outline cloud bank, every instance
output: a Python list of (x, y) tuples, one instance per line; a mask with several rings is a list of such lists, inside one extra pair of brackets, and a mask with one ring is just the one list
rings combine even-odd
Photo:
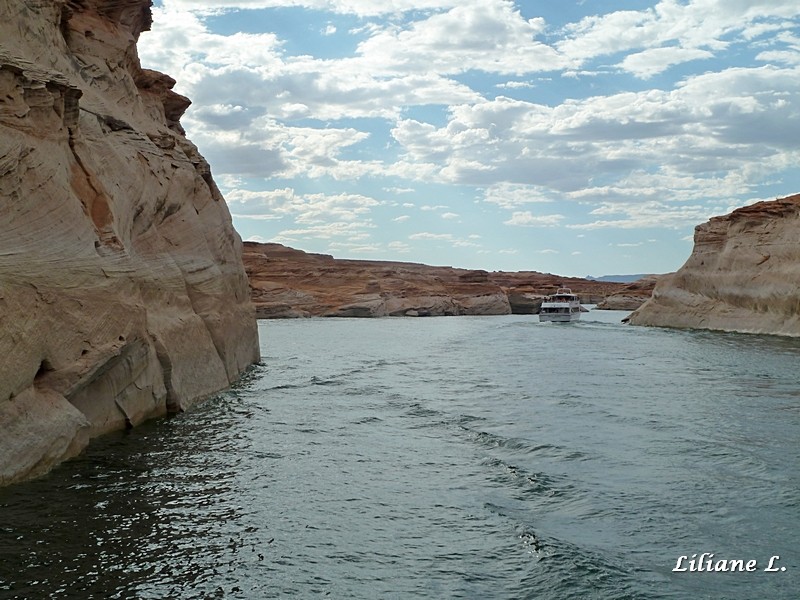
[[(475, 265), (495, 255), (498, 268), (538, 268), (566, 272), (589, 260), (591, 239), (575, 237), (582, 230), (607, 243), (613, 235), (650, 237), (659, 229), (664, 245), (652, 244), (652, 270), (677, 268), (689, 249), (685, 239), (692, 226), (732, 206), (799, 190), (797, 137), (800, 132), (800, 8), (794, 0), (660, 0), (640, 10), (616, 10), (611, 2), (584, 3), (577, 18), (507, 0), (394, 0), (380, 3), (364, 0), (233, 0), (196, 2), (164, 0), (154, 10), (154, 28), (139, 42), (143, 65), (170, 73), (194, 103), (183, 124), (211, 163), (243, 234), (288, 241), (310, 250), (361, 252), (391, 258), (394, 252), (409, 253), (422, 260), (446, 247), (449, 262)], [(606, 244), (602, 260), (614, 260), (616, 244)], [(572, 246), (557, 248), (556, 232)], [(537, 252), (536, 264), (522, 264)]]

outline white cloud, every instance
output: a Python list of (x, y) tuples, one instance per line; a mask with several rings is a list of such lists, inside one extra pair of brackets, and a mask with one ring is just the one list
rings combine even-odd
[[(276, 176), (345, 179), (385, 175), (403, 178), (487, 186), (487, 200), (510, 209), (522, 205), (522, 192), (491, 187), (523, 185), (531, 201), (553, 200), (577, 190), (603, 189), (610, 194), (614, 184), (591, 185), (596, 172), (624, 173), (638, 166), (665, 164), (698, 181), (736, 171), (745, 163), (788, 164), (791, 158), (759, 143), (758, 136), (795, 140), (798, 69), (739, 69), (688, 78), (679, 88), (602, 96), (547, 106), (501, 97), (486, 101), (474, 90), (448, 76), (468, 68), (485, 68), (494, 72), (541, 71), (537, 56), (526, 52), (546, 27), (541, 21), (524, 19), (512, 2), (400, 2), (372, 9), (381, 13), (430, 9), (405, 26), (387, 25), (374, 29), (355, 57), (333, 60), (286, 56), (282, 41), (274, 34), (224, 36), (210, 32), (194, 10), (211, 4), (166, 1), (165, 8), (155, 10), (156, 24), (140, 47), (144, 63), (155, 62), (176, 77), (195, 102), (183, 122), (220, 175)], [(568, 27), (560, 49), (574, 63), (590, 57), (579, 49), (592, 47), (594, 54), (636, 50), (620, 61), (621, 67), (646, 77), (681, 61), (710, 56), (723, 42), (702, 44), (692, 28), (699, 23), (709, 32), (729, 36), (747, 26), (780, 28), (773, 42), (784, 46), (762, 52), (762, 58), (790, 65), (797, 39), (786, 31), (786, 19), (799, 14), (795, 3), (781, 0), (743, 3), (696, 0), (684, 6), (664, 0), (651, 10), (617, 12), (585, 19)], [(346, 151), (367, 141), (371, 133), (351, 127), (331, 127), (330, 121), (358, 117), (397, 120), (391, 134), (404, 153), (397, 161), (343, 159)], [(430, 103), (451, 106), (446, 127), (398, 117), (404, 107)], [(215, 6), (243, 7), (302, 5), (314, 8), (317, 2), (232, 2)], [(334, 12), (361, 14), (366, 4), (325, 3)], [(319, 119), (320, 126), (292, 126), (293, 119)], [(793, 94), (778, 105), (780, 91)]]
[(526, 73), (553, 70), (565, 66), (565, 60), (551, 47), (535, 39), (545, 32), (544, 19), (525, 19), (511, 0), (466, 1), (445, 12), (434, 14), (405, 28), (387, 27), (359, 45), (358, 52), (370, 67), (383, 73), (420, 71), (456, 74), (472, 70), (521, 75)]
[(251, 117), (267, 114), (274, 119), (310, 118), (332, 120), (348, 117), (368, 117), (395, 118), (404, 106), (453, 103), (473, 101), (481, 97), (469, 87), (421, 65), (390, 76), (379, 67), (381, 59), (364, 55), (335, 60), (315, 58), (311, 56), (286, 56), (282, 41), (274, 33), (221, 35), (211, 32), (196, 13), (169, 1), (164, 9), (154, 8), (154, 30), (145, 33), (139, 46), (142, 63), (170, 73), (178, 82), (177, 90), (190, 96), (196, 104), (205, 107), (215, 104), (237, 104), (248, 110)]
[(499, 182), (492, 185), (484, 191), (484, 201), (509, 209), (532, 203), (547, 203), (554, 202), (552, 198), (548, 196), (549, 190), (535, 185), (521, 184), (516, 184), (505, 182)]
[(435, 241), (448, 242), (451, 247), (458, 248), (479, 248), (481, 245), (469, 239), (460, 238), (450, 233), (442, 233), (420, 232), (409, 235), (409, 239), (417, 241)]
[(673, 65), (688, 62), (693, 60), (713, 58), (714, 54), (706, 50), (691, 48), (668, 47), (650, 49), (626, 56), (619, 66), (623, 69), (643, 79), (647, 79), (664, 71)]
[(179, 89), (196, 84), (203, 79), (210, 70), (236, 66), (248, 66), (266, 73), (282, 65), (281, 43), (274, 33), (251, 34), (237, 33), (228, 36), (212, 33), (193, 10), (193, 6), (182, 7), (180, 3), (166, 2), (164, 6), (152, 8), (154, 23), (152, 30), (142, 34), (138, 49), (143, 66), (156, 65), (177, 80)]
[(335, 241), (328, 244), (328, 251), (334, 254), (338, 254), (345, 252), (351, 255), (368, 254), (375, 254), (383, 251), (381, 244), (363, 244), (352, 242), (343, 242)]
[[(685, 228), (762, 191), (759, 185), (791, 180), (800, 161), (800, 40), (796, 34), (800, 7), (795, 0), (653, 0), (650, 8), (590, 16), (557, 30), (537, 17), (533, 4), (503, 0), (166, 0), (154, 11), (155, 23), (138, 44), (144, 66), (163, 70), (178, 80), (177, 90), (195, 101), (181, 122), (209, 161), (237, 219), (281, 230), (279, 239), (329, 239), (332, 248), (377, 252), (379, 231), (410, 219), (413, 209), (437, 212), (453, 233), (417, 233), (415, 246), (478, 245), (463, 229), (478, 209), (487, 226), (567, 227), (588, 231), (605, 228)], [(292, 54), (297, 42), (273, 33), (224, 35), (210, 30), (230, 10), (291, 6), (320, 11), (304, 33), (317, 37), (304, 54)], [(376, 209), (384, 202), (371, 196), (378, 188), (395, 208), (400, 194), (414, 194), (419, 203), (404, 202), (401, 215)], [(355, 51), (348, 57), (325, 58), (324, 47), (339, 46), (348, 36)], [(654, 81), (650, 90), (641, 80), (629, 92), (609, 93), (629, 83), (631, 76)], [(543, 203), (557, 204), (550, 214), (539, 214)], [(719, 68), (725, 58), (732, 58), (738, 66)], [(282, 187), (258, 193), (258, 187)]]
[(590, 212), (590, 216), (613, 216), (618, 218), (599, 219), (588, 223), (566, 225), (567, 228), (587, 230), (607, 228), (626, 229), (653, 228), (679, 228), (695, 225), (705, 221), (716, 213), (707, 207), (696, 205), (668, 204), (663, 202), (650, 201), (642, 203), (604, 203)]
[(291, 187), (266, 191), (253, 191), (238, 189), (228, 190), (225, 195), (232, 214), (240, 218), (255, 219), (268, 219), (291, 218), (296, 224), (317, 224), (335, 220), (345, 222), (363, 219), (370, 213), (372, 208), (379, 206), (381, 202), (373, 198), (357, 194), (336, 194), (328, 195), (320, 193), (306, 194), (298, 194)]
[[(674, 46), (693, 51), (702, 50), (713, 52), (725, 49), (731, 42), (731, 36), (738, 32), (746, 39), (755, 35), (754, 27), (763, 32), (765, 22), (795, 17), (800, 14), (800, 8), (794, 0), (693, 0), (683, 3), (673, 0), (661, 0), (654, 7), (639, 11), (628, 10), (587, 17), (566, 27), (568, 36), (557, 44), (557, 48), (572, 60), (576, 68), (596, 57), (618, 53)], [(672, 64), (679, 55), (667, 53), (659, 56)], [(690, 52), (683, 55), (683, 59), (692, 60), (698, 57)], [(656, 69), (653, 61), (658, 55), (649, 55), (650, 69)], [(786, 23), (781, 27), (791, 27), (791, 23)]]
[[(650, 90), (567, 101), (553, 108), (522, 101), (502, 98), (452, 108), (448, 122), (442, 127), (401, 120), (392, 134), (407, 151), (409, 160), (439, 161), (441, 180), (464, 184), (486, 184), (485, 200), (511, 210), (527, 203), (569, 198), (589, 202), (628, 198), (631, 202), (667, 196), (672, 202), (740, 196), (768, 174), (792, 168), (799, 158), (795, 140), (800, 136), (800, 68), (736, 68), (689, 77), (672, 91)], [(481, 169), (450, 169), (452, 165), (480, 164)], [(596, 174), (603, 174), (604, 184), (595, 184)]]
[(563, 215), (556, 214), (546, 215), (534, 215), (529, 211), (515, 211), (510, 219), (504, 222), (507, 225), (531, 227), (550, 227), (558, 225), (564, 219)]
[(759, 53), (756, 58), (761, 61), (776, 64), (782, 64), (789, 67), (800, 65), (800, 51), (796, 50), (773, 50)]
[(420, 233), (411, 234), (408, 239), (417, 240), (434, 240), (453, 241), (453, 235), (448, 233), (444, 234), (438, 234), (427, 232), (418, 232)]
[(407, 243), (400, 241), (392, 241), (387, 244), (388, 249), (395, 253), (408, 253), (411, 248)]
[(225, 10), (243, 9), (248, 10), (270, 8), (301, 7), (314, 10), (329, 11), (334, 13), (355, 15), (361, 17), (372, 17), (414, 11), (426, 11), (451, 8), (460, 4), (460, 0), (383, 0), (379, 2), (372, 0), (168, 0), (170, 5), (209, 14), (218, 13)]
[(369, 222), (362, 221), (358, 222), (335, 222), (311, 226), (311, 227), (281, 230), (278, 235), (274, 237), (272, 241), (285, 244), (296, 244), (299, 239), (317, 239), (330, 240), (336, 238), (342, 238), (348, 242), (362, 242), (370, 239), (370, 233), (364, 230), (375, 226)]
[(527, 81), (509, 81), (504, 83), (500, 83), (495, 86), (500, 89), (520, 89), (533, 88), (536, 86), (532, 83)]

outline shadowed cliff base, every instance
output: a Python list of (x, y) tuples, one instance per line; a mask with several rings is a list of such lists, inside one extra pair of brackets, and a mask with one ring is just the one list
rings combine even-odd
[(537, 272), (491, 272), (403, 262), (335, 259), (328, 255), (307, 253), (278, 244), (244, 242), (244, 261), (250, 282), (252, 298), (259, 318), (290, 318), (320, 316), (344, 317), (429, 316), (537, 314), (543, 297), (561, 286), (567, 286), (580, 295), (584, 304), (596, 304), (615, 294), (624, 292), (630, 286), (626, 284), (565, 277)]
[(95, 0), (46, 2), (23, 0), (0, 5), (0, 356), (0, 485), (35, 476), (80, 451), (92, 436), (135, 425), (148, 418), (183, 409), (203, 397), (228, 386), (259, 357), (257, 330), (241, 258), (241, 243), (205, 160), (186, 138), (178, 120), (190, 101), (170, 90), (175, 82), (168, 76), (140, 68), (136, 47), (138, 35), (150, 25), (150, 0)]
[(763, 201), (736, 210), (727, 215), (715, 217), (695, 228), (693, 252), (683, 267), (673, 274), (660, 278), (651, 299), (630, 316), (630, 323), (637, 325), (706, 329), (791, 336), (800, 336), (800, 194), (771, 201)]

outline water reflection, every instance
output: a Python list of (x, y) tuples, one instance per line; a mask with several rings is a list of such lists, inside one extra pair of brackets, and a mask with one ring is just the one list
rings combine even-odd
[[(796, 598), (798, 532), (798, 420), (795, 340), (636, 328), (589, 316), (582, 322), (561, 328), (518, 317), (357, 321), (317, 320), (271, 323), (264, 362), (239, 387), (181, 415), (100, 440), (87, 453), (44, 479), (0, 491), (0, 598), (251, 598), (282, 597), (395, 598), (411, 597), (528, 598)], [(678, 555), (711, 550), (724, 557), (780, 555), (787, 575), (677, 577), (671, 571)]]
[(130, 432), (111, 435), (95, 442), (86, 453), (41, 479), (0, 491), (0, 598), (123, 598), (204, 597), (238, 592), (225, 573), (244, 562), (259, 560), (254, 536), (259, 527), (245, 525), (234, 475), (238, 445), (228, 430), (242, 414), (236, 409), (236, 390), (199, 408), (188, 418), (181, 416), (145, 425)]

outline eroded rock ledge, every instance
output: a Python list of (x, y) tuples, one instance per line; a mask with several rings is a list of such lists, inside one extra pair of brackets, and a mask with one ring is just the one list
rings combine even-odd
[(0, 485), (35, 476), (80, 451), (91, 437), (186, 407), (200, 398), (230, 385), (258, 356), (257, 331), (245, 273), (241, 261), (241, 243), (205, 160), (185, 137), (178, 120), (190, 102), (170, 89), (175, 82), (165, 75), (141, 69), (135, 46), (140, 32), (150, 26), (150, 0), (22, 0), (0, 4), (0, 381)]
[(800, 335), (800, 194), (776, 200), (761, 202), (738, 209), (727, 215), (713, 218), (695, 229), (693, 252), (682, 268), (673, 274), (661, 277), (656, 286), (652, 298), (629, 317), (631, 324), (685, 328), (695, 328), (793, 336)]
[(637, 280), (627, 284), (620, 290), (607, 297), (597, 305), (596, 309), (607, 310), (617, 310), (634, 311), (644, 304), (651, 296), (654, 288), (659, 277), (658, 275), (647, 275)]
[(544, 295), (554, 292), (560, 285), (567, 285), (580, 294), (584, 303), (597, 303), (610, 294), (623, 289), (623, 284), (593, 281), (536, 272), (491, 272), (403, 262), (335, 259), (328, 255), (308, 253), (274, 243), (262, 244), (245, 241), (244, 260), (252, 290), (252, 298), (260, 318), (286, 318), (320, 316), (342, 317), (429, 316), (532, 314), (538, 313)]

